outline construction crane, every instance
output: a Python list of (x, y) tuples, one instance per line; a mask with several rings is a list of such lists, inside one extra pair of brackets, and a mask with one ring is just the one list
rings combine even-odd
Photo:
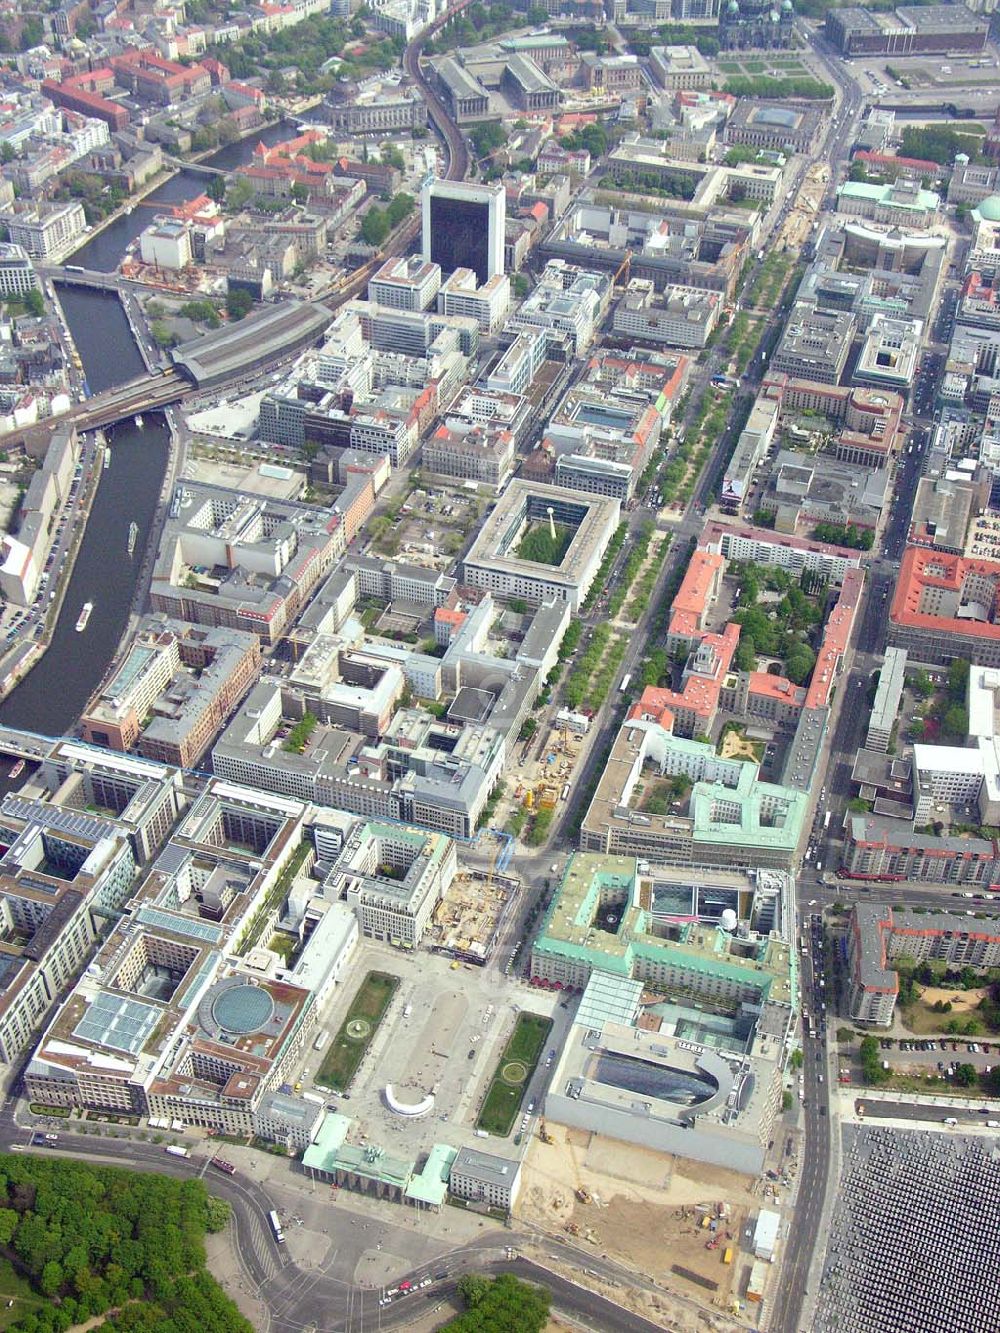
[(613, 285), (619, 285), (620, 280), (622, 280), (624, 274), (624, 281), (627, 283), (630, 273), (632, 253), (629, 249), (626, 254), (624, 259), (615, 274), (613, 280)]

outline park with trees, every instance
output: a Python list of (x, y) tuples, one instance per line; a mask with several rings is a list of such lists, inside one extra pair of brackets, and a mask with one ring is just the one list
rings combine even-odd
[(0, 1155), (0, 1296), (14, 1301), (3, 1326), (13, 1333), (58, 1333), (96, 1318), (93, 1328), (109, 1333), (251, 1333), (251, 1327), (206, 1269), (204, 1233), (224, 1229), (229, 1217), (228, 1204), (209, 1196), (202, 1180), (132, 1172), (63, 1158)]

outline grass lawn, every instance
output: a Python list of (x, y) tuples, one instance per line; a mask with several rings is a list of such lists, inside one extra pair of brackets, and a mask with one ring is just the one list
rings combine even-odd
[(399, 977), (373, 970), (368, 973), (356, 993), (345, 1018), (324, 1059), (315, 1080), (317, 1084), (339, 1091), (347, 1089), (384, 1016), (393, 995), (399, 984)]
[(475, 1126), (499, 1137), (509, 1134), (552, 1026), (552, 1019), (537, 1014), (521, 1013), (499, 1060)]
[[(33, 1292), (28, 1282), (17, 1274), (10, 1263), (4, 1259), (0, 1259), (0, 1329), (6, 1328), (29, 1313), (49, 1304), (44, 1297)], [(13, 1298), (15, 1304), (8, 1310), (7, 1302)]]
[(517, 548), (517, 558), (556, 567), (560, 565), (573, 539), (576, 530), (572, 527), (562, 524), (554, 524), (554, 538), (547, 522), (538, 522), (530, 525), (524, 534)]

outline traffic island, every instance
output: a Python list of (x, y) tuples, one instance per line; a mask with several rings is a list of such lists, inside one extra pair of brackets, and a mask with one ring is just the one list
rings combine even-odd
[(387, 1011), (400, 979), (387, 973), (372, 971), (367, 974), (357, 992), (315, 1079), (317, 1086), (340, 1092), (347, 1090)]
[(476, 1127), (500, 1138), (509, 1134), (552, 1026), (551, 1018), (532, 1013), (521, 1013), (499, 1060), (476, 1123)]

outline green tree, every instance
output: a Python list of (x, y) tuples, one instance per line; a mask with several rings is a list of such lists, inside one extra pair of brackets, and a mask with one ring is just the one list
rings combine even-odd
[(41, 18), (36, 15), (30, 15), (23, 20), (21, 31), (20, 46), (21, 51), (27, 51), (42, 44), (44, 40), (44, 28)]
[(737, 671), (752, 672), (756, 670), (757, 662), (753, 638), (749, 635), (742, 632), (734, 658), (734, 664)]
[(4, 164), (8, 164), (14, 161), (17, 155), (14, 146), (7, 140), (3, 140), (0, 144), (0, 163)]
[[(467, 1310), (445, 1326), (457, 1333), (503, 1333), (540, 1333), (548, 1324), (550, 1297), (543, 1289), (521, 1281), (508, 1272), (492, 1280), (470, 1274), (460, 1280), (459, 1291), (467, 1305)], [(472, 1300), (466, 1296), (465, 1285), (470, 1277), (478, 1279), (468, 1288)]]
[(468, 1308), (474, 1308), (482, 1303), (488, 1294), (492, 1284), (489, 1278), (477, 1273), (470, 1273), (465, 1275), (459, 1280), (457, 1287), (458, 1293)]
[(291, 198), (293, 202), (300, 205), (308, 203), (309, 195), (308, 187), (303, 182), (297, 181), (292, 184), (291, 191)]
[(969, 660), (957, 658), (951, 662), (948, 672), (948, 697), (954, 703), (964, 703), (967, 697), (970, 668)]
[(815, 652), (806, 644), (797, 642), (785, 658), (785, 670), (788, 677), (793, 683), (801, 685), (805, 684), (812, 672), (815, 662)]
[(978, 1080), (978, 1074), (975, 1066), (970, 1063), (962, 1063), (956, 1068), (954, 1078), (957, 1085), (961, 1087), (970, 1087), (975, 1086)]
[(927, 699), (934, 693), (934, 686), (927, 672), (922, 669), (917, 669), (910, 677), (908, 682), (911, 688), (920, 699)]
[(254, 303), (251, 294), (244, 289), (234, 288), (227, 291), (226, 303), (227, 313), (232, 321), (242, 320), (252, 309)]
[(157, 346), (163, 348), (168, 348), (174, 345), (177, 341), (176, 337), (169, 327), (165, 322), (158, 320), (154, 320), (150, 325), (150, 332), (153, 339)]
[(254, 191), (251, 182), (245, 177), (237, 176), (227, 190), (226, 195), (226, 208), (233, 212), (238, 212), (245, 208), (253, 197)]
[(942, 727), (944, 732), (953, 737), (965, 737), (968, 733), (968, 712), (961, 704), (953, 703), (945, 709), (942, 719)]
[(361, 228), (361, 236), (367, 244), (377, 247), (383, 243), (389, 234), (390, 226), (388, 218), (385, 211), (373, 205), (366, 214), (363, 220)]
[(42, 317), (45, 313), (45, 305), (44, 298), (40, 289), (36, 287), (31, 289), (26, 295), (24, 299), (26, 309), (29, 314), (37, 318)]

